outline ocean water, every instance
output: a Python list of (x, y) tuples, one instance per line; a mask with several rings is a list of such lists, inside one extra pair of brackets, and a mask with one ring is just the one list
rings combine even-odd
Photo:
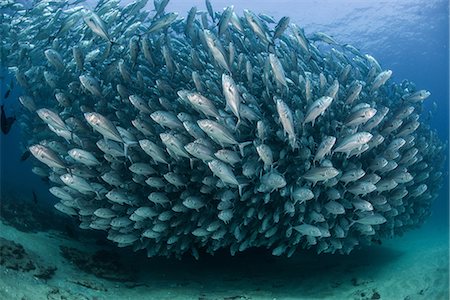
[[(443, 171), (442, 186), (432, 208), (432, 214), (423, 226), (391, 239), (383, 240), (381, 244), (354, 250), (349, 255), (331, 254), (317, 254), (310, 250), (299, 250), (293, 258), (275, 257), (267, 249), (251, 249), (232, 257), (227, 250), (212, 256), (202, 252), (199, 261), (187, 256), (181, 260), (154, 258), (148, 259), (143, 252), (134, 253), (128, 248), (117, 248), (100, 233), (77, 229), (77, 222), (57, 212), (53, 206), (58, 200), (48, 192), (50, 185), (31, 172), (33, 157), (24, 162), (19, 161), (23, 151), (20, 125), (16, 121), (8, 135), (0, 135), (0, 177), (2, 202), (25, 203), (13, 209), (34, 211), (35, 215), (17, 210), (18, 223), (29, 217), (34, 219), (24, 225), (1, 222), (0, 237), (21, 243), (36, 265), (57, 267), (55, 273), (46, 280), (32, 272), (19, 271), (0, 265), (0, 299), (79, 299), (333, 299), (447, 299), (449, 295), (448, 255), (449, 227), (449, 164), (447, 147)], [(415, 0), (385, 1), (327, 0), (305, 1), (284, 0), (276, 1), (211, 1), (215, 10), (221, 11), (223, 7), (234, 5), (234, 10), (241, 16), (244, 9), (273, 16), (275, 20), (285, 16), (304, 29), (307, 36), (316, 31), (326, 32), (340, 44), (351, 44), (361, 51), (375, 57), (384, 70), (389, 69), (394, 72), (389, 82), (401, 83), (405, 78), (415, 83), (418, 89), (427, 89), (432, 95), (425, 100), (421, 120), (429, 124), (443, 142), (449, 139), (449, 1), (423, 1)], [(1, 96), (7, 115), (19, 115), (24, 112), (17, 98), (24, 93), (17, 83), (7, 99), (3, 97), (13, 76), (2, 67)], [(171, 0), (165, 11), (175, 11), (184, 17), (192, 6), (205, 11), (205, 1)], [(77, 255), (72, 252), (69, 259), (64, 257), (61, 246), (78, 249), (84, 253), (104, 252), (88, 265), (74, 260)], [(92, 273), (95, 264), (103, 262), (107, 271), (118, 275)], [(97, 1), (87, 1), (86, 7), (94, 7)], [(145, 9), (154, 9), (150, 0)], [(0, 214), (6, 217), (4, 207)], [(4, 249), (0, 255), (6, 255)]]

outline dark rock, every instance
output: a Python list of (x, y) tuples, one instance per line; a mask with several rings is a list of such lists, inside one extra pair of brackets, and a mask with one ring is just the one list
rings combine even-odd
[(351, 281), (352, 285), (356, 287), (357, 286), (362, 286), (366, 285), (372, 281), (367, 279), (362, 278), (358, 278), (354, 277), (355, 278), (351, 278)]
[(124, 286), (131, 289), (132, 288), (134, 288), (144, 286), (148, 287), (148, 285), (144, 283), (136, 282), (126, 282), (125, 281)]
[(88, 280), (82, 279), (78, 279), (74, 280), (70, 280), (68, 281), (76, 284), (93, 290), (100, 291), (107, 291), (107, 289), (101, 285)]
[(52, 288), (48, 293), (47, 295), (47, 299), (50, 300), (89, 300), (89, 298), (88, 297), (81, 294), (72, 292), (68, 290), (66, 290), (59, 288)]
[(380, 294), (376, 291), (374, 289), (374, 292), (371, 298), (372, 300), (379, 299), (381, 298)]
[(331, 287), (334, 288), (339, 288), (337, 287), (341, 286), (342, 282), (338, 281), (334, 281), (333, 283), (332, 281)]
[(25, 250), (22, 245), (6, 239), (0, 237), (0, 264), (10, 269), (23, 272), (28, 272), (32, 270), (36, 269), (36, 267), (32, 260), (28, 257), (28, 253)]
[(63, 246), (60, 246), (62, 256), (72, 263), (80, 269), (87, 273), (89, 273), (101, 278), (116, 281), (133, 281), (134, 276), (118, 259), (118, 255), (114, 252), (103, 250), (98, 251), (92, 254), (90, 253), (83, 252), (77, 249)]
[(74, 222), (70, 218), (64, 215), (58, 214), (56, 212), (52, 207), (48, 207), (44, 205), (37, 205), (30, 199), (22, 199), (13, 194), (3, 193), (0, 203), (0, 212), (1, 210), (0, 218), (4, 223), (13, 227), (22, 232), (32, 232), (47, 231), (51, 229), (63, 231), (65, 224), (69, 224)]
[(52, 278), (55, 273), (56, 268), (51, 266), (45, 266), (40, 263), (36, 262), (36, 259), (31, 256), (24, 248), (22, 245), (6, 239), (0, 237), (0, 265), (4, 265), (5, 267), (16, 271), (23, 272), (29, 272), (34, 271), (33, 276), (39, 279), (46, 281)]
[(37, 274), (33, 275), (36, 277), (45, 281), (46, 281), (50, 279), (54, 276), (55, 272), (58, 269), (55, 267), (45, 267), (47, 268), (39, 269)]

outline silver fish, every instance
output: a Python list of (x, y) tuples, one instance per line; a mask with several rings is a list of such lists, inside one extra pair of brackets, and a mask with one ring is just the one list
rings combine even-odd
[(68, 153), (72, 158), (81, 163), (87, 166), (94, 166), (99, 165), (101, 164), (95, 156), (91, 153), (82, 149), (75, 148), (70, 150), (69, 149)]
[(350, 152), (355, 149), (360, 149), (371, 140), (373, 136), (371, 133), (365, 132), (359, 132), (352, 135), (350, 135), (346, 137), (339, 142), (336, 146), (333, 151), (334, 153), (339, 152), (346, 153), (348, 157), (350, 153)]
[(154, 20), (150, 25), (147, 30), (147, 34), (151, 34), (171, 25), (177, 19), (178, 15), (177, 13), (168, 13), (158, 19)]
[(66, 124), (64, 122), (57, 113), (49, 109), (44, 108), (40, 108), (36, 112), (41, 119), (46, 123), (54, 128), (62, 130), (67, 130)]
[(312, 126), (314, 126), (316, 118), (323, 114), (324, 114), (325, 110), (330, 106), (333, 100), (333, 98), (329, 96), (323, 96), (314, 102), (308, 107), (303, 124), (304, 125), (307, 123), (312, 122)]
[(235, 186), (238, 186), (239, 190), (239, 193), (242, 194), (242, 187), (243, 187), (237, 180), (230, 166), (225, 163), (219, 160), (214, 159), (208, 162), (208, 166), (214, 175), (215, 175), (221, 179), (224, 183)]
[(379, 225), (387, 222), (386, 218), (379, 214), (374, 214), (372, 215), (366, 216), (362, 218), (358, 219), (354, 221), (353, 222), (366, 225)]
[(87, 25), (94, 33), (110, 42), (111, 42), (111, 39), (109, 35), (105, 25), (102, 19), (95, 13), (93, 11), (85, 10), (85, 12), (83, 18), (84, 21)]
[(190, 92), (186, 95), (188, 100), (195, 109), (203, 113), (207, 116), (211, 116), (217, 118), (217, 119), (220, 117), (218, 112), (212, 101), (198, 93), (190, 93)]
[(387, 79), (388, 81), (392, 74), (392, 72), (391, 70), (387, 70), (378, 74), (376, 78), (374, 80), (371, 86), (371, 91), (375, 91), (376, 90), (386, 83)]
[(296, 135), (294, 129), (294, 122), (292, 113), (290, 109), (285, 102), (284, 102), (280, 99), (276, 98), (276, 106), (278, 115), (281, 123), (283, 127), (284, 132), (287, 133), (289, 142), (293, 148), (296, 146)]
[(318, 237), (322, 236), (322, 234), (320, 230), (315, 226), (308, 224), (302, 224), (300, 225), (292, 227), (297, 231), (303, 235), (314, 237)]
[(404, 95), (403, 98), (405, 101), (413, 103), (421, 102), (428, 98), (431, 94), (429, 91), (424, 90), (420, 90), (411, 94)]
[(93, 129), (94, 129), (100, 133), (107, 139), (111, 139), (111, 140), (119, 142), (124, 143), (124, 142), (117, 129), (107, 118), (98, 113), (92, 112), (88, 113), (85, 113), (84, 116), (89, 125), (93, 127)]
[(320, 181), (326, 181), (331, 179), (335, 177), (339, 174), (339, 171), (333, 167), (314, 167), (316, 168), (312, 168), (305, 173), (302, 177), (309, 181), (313, 182), (313, 185)]
[(66, 166), (65, 164), (59, 157), (59, 156), (50, 149), (44, 146), (37, 144), (29, 147), (29, 149), (32, 155), (40, 161), (45, 164), (51, 168), (64, 168), (65, 170)]
[(240, 122), (240, 113), (241, 97), (238, 90), (236, 85), (232, 77), (228, 75), (224, 74), (222, 76), (222, 84), (223, 92), (226, 101), (227, 107), (229, 107), (233, 114), (238, 118), (238, 122), (236, 126), (237, 127)]
[(272, 71), (277, 82), (281, 84), (283, 86), (287, 87), (287, 82), (284, 70), (280, 60), (279, 59), (275, 54), (271, 53), (269, 55), (269, 60), (272, 70)]
[(314, 157), (313, 162), (320, 162), (324, 157), (330, 153), (336, 141), (336, 137), (330, 136), (325, 136), (322, 140), (322, 141), (318, 147), (316, 153)]

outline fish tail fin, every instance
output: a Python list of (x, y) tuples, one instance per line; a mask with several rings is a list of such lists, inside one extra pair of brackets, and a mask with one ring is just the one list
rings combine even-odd
[(252, 141), (246, 141), (248, 142), (239, 143), (239, 148), (241, 156), (244, 157), (244, 147), (252, 144)]
[(273, 169), (278, 170), (280, 160), (276, 161), (274, 161), (271, 165), (271, 171), (275, 170)]
[(270, 53), (275, 53), (275, 44), (274, 40), (270, 38), (270, 39), (268, 38), (267, 52)]
[[(132, 156), (126, 156), (126, 157), (130, 162), (132, 165), (134, 163), (131, 157)], [(126, 163), (126, 160), (125, 161)]]
[(239, 126), (240, 126), (241, 122), (241, 120), (239, 116), (237, 122), (235, 126), (235, 131), (237, 131)]
[(243, 177), (239, 177), (237, 180), (237, 183), (239, 195), (241, 198), (243, 194), (243, 188), (249, 185), (248, 181)]
[(130, 146), (126, 143), (124, 143), (124, 156), (127, 157), (128, 157), (128, 148)]
[(238, 185), (238, 189), (239, 195), (241, 198), (243, 194), (243, 188), (249, 184), (247, 183), (241, 183)]
[(243, 187), (240, 183), (238, 186), (238, 188), (239, 196), (242, 197), (242, 191)]
[(297, 140), (295, 136), (293, 138), (289, 140), (289, 142), (292, 148), (292, 150), (298, 149), (300, 146), (299, 147), (299, 142)]

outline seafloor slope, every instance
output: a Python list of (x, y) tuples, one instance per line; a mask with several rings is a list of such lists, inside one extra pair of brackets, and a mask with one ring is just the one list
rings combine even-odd
[(268, 253), (247, 251), (235, 257), (230, 257), (226, 254), (220, 254), (214, 257), (203, 255), (198, 262), (188, 257), (181, 261), (157, 258), (149, 259), (138, 253), (133, 254), (95, 241), (96, 236), (78, 235), (65, 226), (62, 230), (55, 226), (51, 229), (21, 228), (22, 232), (13, 226), (14, 222), (5, 218), (8, 209), (3, 200), (2, 219), (0, 227), (0, 299), (159, 299), (194, 299), (198, 300), (227, 299), (397, 299), (403, 300), (426, 299), (449, 299), (449, 268), (448, 227), (429, 224), (402, 237), (387, 241), (381, 245), (354, 251), (349, 255), (319, 255), (308, 252), (300, 252), (292, 258), (277, 258)]

